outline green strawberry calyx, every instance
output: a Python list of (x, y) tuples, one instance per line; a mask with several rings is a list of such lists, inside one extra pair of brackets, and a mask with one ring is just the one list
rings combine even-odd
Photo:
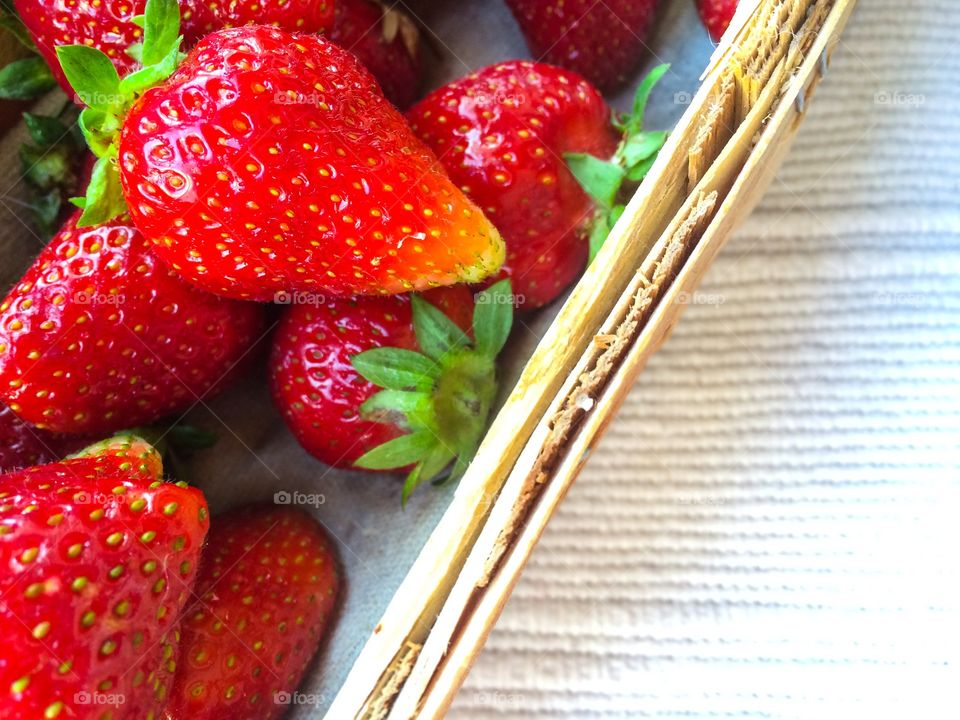
[(40, 55), (28, 31), (14, 10), (5, 3), (0, 3), (0, 27), (15, 39), (32, 54), (27, 57), (15, 59), (0, 69), (0, 99), (19, 100), (34, 100), (56, 87), (57, 82), (46, 62)]
[(74, 199), (73, 203), (84, 209), (77, 227), (87, 227), (103, 223), (126, 212), (126, 205), (121, 191), (117, 155), (118, 140), (124, 117), (132, 104), (146, 90), (162, 82), (172, 74), (181, 60), (180, 10), (177, 0), (147, 0), (144, 15), (134, 18), (134, 22), (143, 28), (143, 41), (127, 51), (141, 63), (140, 68), (121, 79), (111, 59), (99, 49), (82, 45), (58, 46), (56, 51), (64, 74), (74, 90), (77, 98), (85, 107), (80, 113), (79, 124), (87, 143), (97, 159), (85, 197)]
[[(473, 318), (473, 340), (439, 309), (417, 295), (411, 297), (414, 329), (421, 352), (389, 347), (371, 349), (353, 356), (350, 361), (360, 375), (382, 389), (360, 406), (361, 415), (370, 420), (398, 425), (409, 432), (370, 450), (356, 461), (356, 466), (373, 470), (387, 470), (414, 466), (407, 476), (402, 493), (403, 505), (419, 484), (429, 480), (435, 483), (459, 478), (466, 470), (480, 444), (496, 397), (497, 387), (495, 359), (508, 339), (513, 319), (513, 299), (509, 280), (501, 280), (477, 295)], [(440, 481), (443, 472), (453, 462), (453, 470)]]
[(589, 245), (590, 249), (589, 258), (591, 263), (625, 208), (624, 195), (645, 177), (653, 165), (669, 134), (667, 131), (648, 131), (643, 128), (645, 112), (652, 90), (670, 67), (669, 63), (656, 66), (642, 81), (635, 94), (633, 107), (630, 113), (619, 115), (614, 120), (614, 126), (624, 134), (611, 160), (604, 160), (585, 153), (568, 153), (564, 155), (568, 167), (585, 191), (598, 204), (590, 228)]

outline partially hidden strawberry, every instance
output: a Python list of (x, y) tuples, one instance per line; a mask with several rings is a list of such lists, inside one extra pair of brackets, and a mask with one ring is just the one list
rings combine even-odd
[[(58, 46), (85, 45), (98, 49), (109, 57), (119, 72), (126, 74), (140, 68), (139, 45), (145, 31), (139, 18), (145, 13), (146, 0), (13, 0), (16, 10), (26, 26), (34, 43), (67, 94), (73, 96), (74, 90), (62, 71), (56, 53)], [(184, 42), (190, 47), (211, 31), (227, 27), (251, 24), (275, 25), (305, 32), (322, 32), (332, 27), (334, 0), (266, 0), (255, 2), (240, 2), (228, 0), (185, 0), (182, 10)]]
[(128, 209), (135, 223), (156, 245), (158, 255), (193, 284), (232, 298), (270, 300), (283, 291), (318, 291), (339, 294), (391, 294), (483, 279), (498, 269), (504, 254), (502, 238), (482, 213), (451, 181), (433, 155), (415, 136), (353, 54), (319, 36), (292, 34), (270, 27), (253, 26), (219, 31), (206, 36), (166, 81), (177, 46), (174, 0), (150, 0), (147, 5), (143, 57), (158, 61), (121, 81), (106, 56), (91, 48), (76, 46), (58, 48), (66, 73), (76, 87), (89, 88), (84, 97), (115, 99), (113, 103), (89, 106), (80, 115), (85, 134), (99, 160), (89, 185), (82, 224), (101, 222)]
[(80, 436), (54, 433), (36, 428), (22, 420), (5, 404), (0, 401), (0, 472), (7, 472), (32, 466), (53, 462), (89, 444), (91, 438)]
[(659, 0), (506, 0), (513, 13), (536, 60), (554, 64), (575, 71), (603, 90), (615, 90), (630, 80), (648, 51), (645, 43), (654, 20)]
[(376, 0), (337, 0), (333, 27), (329, 35), (331, 40), (354, 53), (366, 68), (374, 75), (387, 98), (399, 108), (405, 109), (418, 99), (421, 83), (421, 70), (419, 30), (411, 18), (396, 5), (388, 6)]
[(129, 222), (117, 221), (87, 229), (76, 228), (78, 212), (64, 226), (0, 304), (0, 396), (18, 416), (41, 428), (70, 433), (105, 433), (138, 425), (149, 424), (169, 414), (184, 411), (225, 384), (261, 334), (264, 308), (255, 304), (224, 300), (196, 289), (181, 280), (152, 254), (149, 243)]
[(198, 490), (162, 481), (159, 453), (137, 437), (114, 438), (60, 463), (39, 466), (0, 477), (0, 559), (5, 570), (0, 577), (0, 628), (5, 642), (0, 654), (0, 718), (158, 718), (172, 685), (177, 655), (179, 617), (190, 595), (208, 526), (206, 501)]
[(698, 8), (701, 18), (713, 41), (718, 42), (730, 24), (737, 8), (738, 0), (698, 0)]
[(667, 135), (642, 131), (642, 120), (649, 91), (667, 67), (663, 65), (642, 83), (632, 115), (616, 120), (624, 135), (620, 141), (608, 108), (598, 90), (576, 74), (550, 65), (521, 61), (509, 61), (485, 68), (436, 90), (410, 110), (408, 117), (415, 132), (438, 154), (454, 181), (485, 211), (504, 236), (508, 255), (499, 276), (511, 278), (518, 308), (533, 309), (552, 301), (581, 273), (587, 261), (592, 239), (594, 253), (623, 208), (619, 200), (621, 188), (644, 177)]
[(197, 600), (186, 611), (182, 625), (182, 649), (173, 688), (164, 716), (167, 720), (274, 720), (287, 710), (290, 699), (323, 638), (337, 605), (341, 581), (333, 544), (316, 521), (297, 509), (271, 506), (249, 506), (212, 519), (208, 546), (197, 580)]
[(471, 292), (462, 286), (440, 289), (416, 296), (332, 298), (317, 306), (303, 304), (290, 307), (278, 326), (270, 361), (270, 386), (275, 402), (295, 436), (308, 451), (328, 465), (376, 470), (409, 470), (402, 497), (404, 501), (419, 483), (436, 477), (455, 460), (454, 477), (464, 471), (481, 440), (496, 392), (495, 359), (508, 336), (513, 315), (508, 281), (502, 281), (479, 295), (475, 306)]

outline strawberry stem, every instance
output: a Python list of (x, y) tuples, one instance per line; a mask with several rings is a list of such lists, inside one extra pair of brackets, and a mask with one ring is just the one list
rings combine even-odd
[(358, 354), (351, 359), (356, 370), (369, 381), (385, 389), (372, 396), (361, 408), (361, 414), (369, 420), (399, 425), (410, 431), (406, 434), (373, 448), (356, 461), (356, 465), (367, 469), (386, 470), (414, 465), (404, 484), (402, 499), (403, 506), (412, 492), (425, 481), (436, 481), (450, 464), (457, 461), (449, 478), (459, 477), (466, 470), (482, 439), (497, 392), (495, 358), (506, 342), (512, 326), (513, 302), (509, 280), (503, 280), (478, 294), (473, 317), (474, 342), (440, 310), (419, 296), (412, 298), (414, 327), (421, 352), (389, 348), (378, 348)]
[(143, 42), (131, 48), (131, 53), (140, 59), (141, 67), (121, 79), (109, 57), (98, 49), (82, 45), (60, 46), (55, 49), (64, 74), (74, 90), (77, 100), (85, 106), (79, 121), (84, 137), (98, 159), (83, 203), (76, 203), (85, 208), (77, 227), (87, 227), (105, 222), (127, 212), (120, 184), (117, 162), (117, 144), (124, 117), (132, 104), (147, 89), (161, 83), (172, 74), (181, 60), (180, 12), (177, 0), (147, 0), (144, 16), (136, 20), (144, 29)]
[(644, 131), (643, 126), (647, 105), (653, 89), (669, 68), (667, 63), (654, 68), (641, 82), (635, 95), (632, 112), (615, 117), (613, 125), (624, 134), (612, 158), (608, 161), (583, 153), (568, 153), (564, 156), (572, 173), (584, 190), (598, 205), (591, 223), (589, 239), (589, 261), (593, 260), (611, 230), (625, 209), (625, 205), (619, 201), (643, 179), (653, 165), (669, 134), (665, 131)]

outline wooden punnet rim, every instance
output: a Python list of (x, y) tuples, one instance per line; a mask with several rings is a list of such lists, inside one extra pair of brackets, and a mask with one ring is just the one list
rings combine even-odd
[(704, 82), (606, 244), (569, 297), (529, 361), (444, 514), (361, 653), (328, 713), (328, 718), (439, 717), (446, 710), (488, 634), (545, 525), (643, 366), (669, 335), (682, 313), (684, 293), (691, 294), (733, 229), (751, 212), (787, 151), (814, 88), (825, 70), (856, 0), (755, 0), (740, 4), (738, 14), (704, 74)]

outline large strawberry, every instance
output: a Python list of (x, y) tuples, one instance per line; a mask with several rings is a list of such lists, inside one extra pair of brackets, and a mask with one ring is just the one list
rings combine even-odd
[(728, 27), (736, 11), (738, 0), (698, 0), (698, 9), (702, 20), (713, 40), (718, 42)]
[(35, 428), (22, 420), (6, 405), (0, 401), (0, 472), (6, 472), (31, 466), (55, 461), (89, 444), (89, 438), (55, 433)]
[(603, 90), (612, 90), (621, 86), (632, 77), (647, 51), (645, 41), (654, 20), (658, 0), (506, 0), (516, 18), (535, 58), (575, 71)]
[(271, 388), (275, 402), (300, 443), (320, 460), (337, 467), (359, 467), (372, 470), (411, 469), (403, 494), (404, 501), (420, 482), (435, 477), (456, 459), (455, 476), (464, 470), (482, 437), (496, 390), (495, 358), (508, 336), (513, 312), (508, 282), (501, 282), (479, 296), (475, 309), (471, 293), (464, 287), (445, 288), (419, 296), (332, 298), (319, 305), (292, 305), (278, 327), (271, 358)]
[(87, 108), (82, 116), (85, 133), (99, 159), (87, 196), (83, 223), (102, 221), (124, 210), (116, 170), (118, 157), (123, 191), (133, 221), (157, 246), (157, 253), (183, 276), (202, 288), (231, 297), (267, 300), (284, 291), (324, 291), (339, 294), (390, 294), (482, 279), (500, 267), (504, 244), (494, 227), (450, 179), (352, 54), (323, 38), (256, 26), (219, 31), (207, 36), (162, 85), (142, 91), (171, 70), (177, 43), (167, 21), (173, 0), (149, 0), (143, 56), (159, 61), (120, 81), (108, 59), (92, 48), (76, 46), (58, 49), (68, 78), (89, 97), (105, 101)]
[(388, 7), (377, 0), (337, 0), (334, 24), (329, 36), (331, 40), (354, 53), (377, 80), (387, 98), (401, 109), (409, 107), (418, 97), (421, 83), (421, 67), (419, 45), (419, 32), (414, 22), (396, 5)]
[[(140, 67), (136, 45), (143, 39), (143, 28), (136, 20), (145, 10), (146, 0), (12, 0), (41, 55), (45, 58), (64, 90), (72, 96), (71, 84), (62, 73), (55, 47), (67, 45), (86, 45), (97, 48), (107, 55), (121, 73), (129, 73)], [(183, 7), (183, 33), (186, 46), (192, 46), (204, 35), (216, 29), (253, 23), (277, 25), (288, 29), (319, 33), (331, 27), (335, 0), (266, 0), (255, 2), (239, 2), (235, 0), (187, 0)]]
[(165, 717), (169, 720), (271, 720), (283, 714), (309, 662), (318, 649), (337, 603), (340, 583), (338, 565), (332, 543), (317, 522), (299, 510), (267, 506), (251, 506), (212, 519), (209, 548), (202, 561), (197, 584), (197, 600), (185, 613), (182, 628), (182, 652)]
[(187, 285), (153, 256), (148, 242), (131, 224), (120, 221), (80, 230), (74, 215), (0, 304), (0, 396), (22, 418), (42, 428), (71, 433), (102, 433), (152, 422), (168, 414), (183, 411), (219, 387), (260, 336), (264, 309), (256, 304), (224, 300)]
[[(663, 66), (641, 85), (633, 115), (619, 122), (626, 135), (620, 143), (601, 93), (578, 75), (550, 65), (513, 60), (485, 68), (434, 91), (407, 113), (414, 131), (438, 154), (453, 179), (494, 221), (507, 242), (507, 258), (500, 275), (511, 277), (518, 306), (530, 309), (550, 302), (580, 274), (588, 259), (588, 238), (592, 232), (597, 246), (618, 214), (617, 195), (623, 181), (643, 178), (667, 133), (646, 133), (640, 128), (649, 90), (663, 72)], [(598, 216), (598, 206), (606, 211)]]
[(160, 456), (147, 444), (137, 438), (118, 438), (94, 447), (72, 459), (0, 476), (0, 557), (5, 571), (0, 575), (0, 632), (5, 640), (0, 656), (0, 718), (133, 718), (158, 717), (171, 687), (177, 654), (179, 617), (191, 592), (208, 523), (206, 502), (198, 490), (160, 481)]

